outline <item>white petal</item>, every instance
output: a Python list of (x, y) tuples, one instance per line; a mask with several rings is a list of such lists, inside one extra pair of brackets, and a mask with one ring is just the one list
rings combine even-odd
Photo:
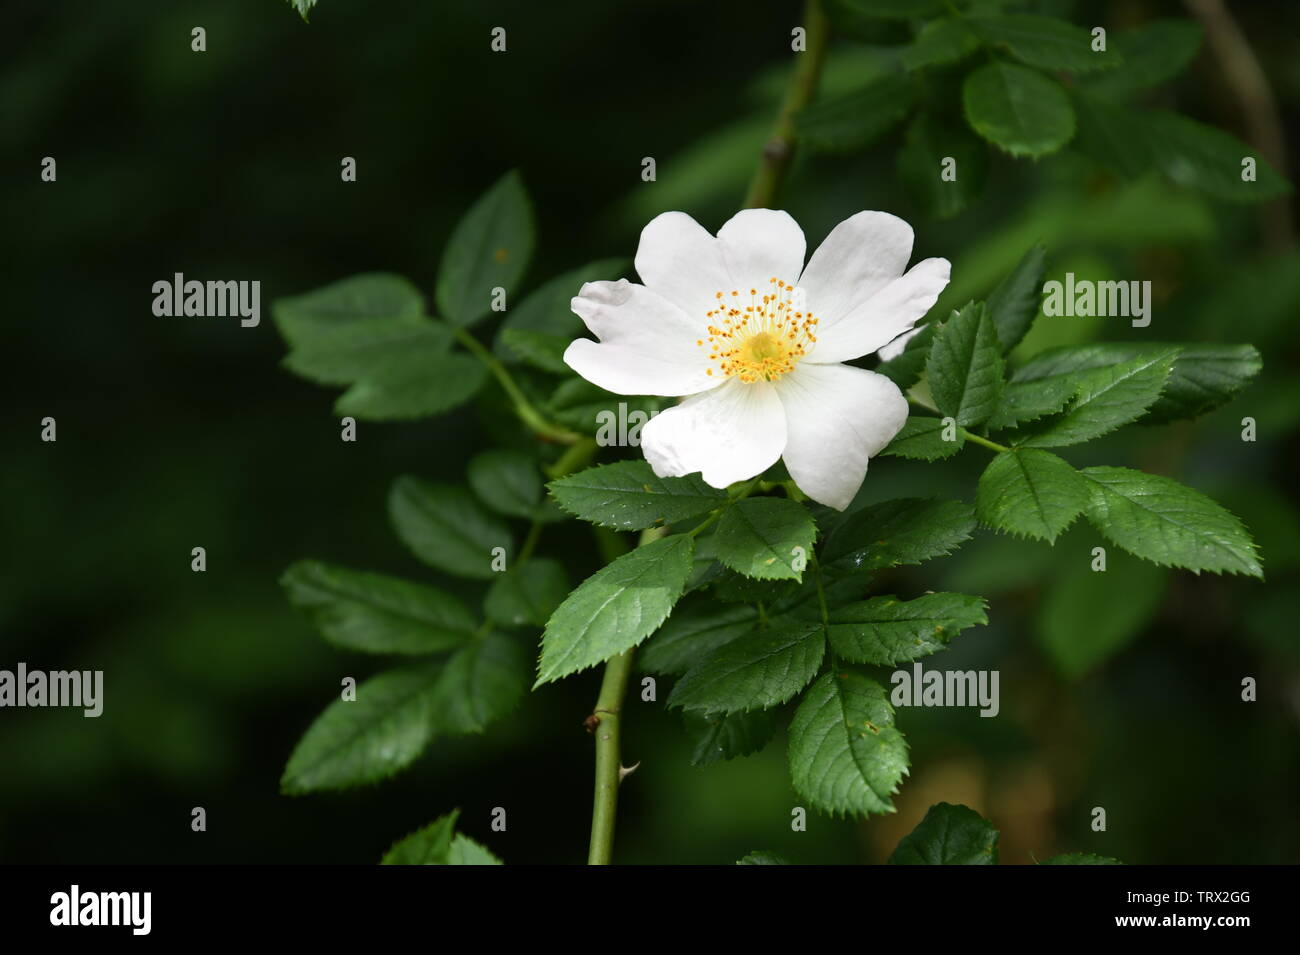
[(670, 357), (705, 365), (709, 351), (695, 343), (705, 335), (708, 322), (703, 316), (693, 317), (644, 286), (621, 280), (585, 283), (571, 302), (571, 309), (601, 341), (641, 348), (660, 357)]
[(705, 320), (692, 320), (681, 309), (644, 287), (623, 280), (585, 283), (570, 307), (601, 340), (600, 345), (583, 338), (572, 343), (565, 352), (565, 361), (584, 378), (605, 389), (620, 394), (643, 394), (673, 396), (692, 394), (715, 387), (721, 380), (706, 373), (709, 366), (707, 349), (695, 342), (705, 340)]
[(787, 212), (767, 209), (746, 209), (736, 214), (719, 230), (718, 237), (725, 261), (738, 290), (744, 294), (750, 289), (757, 289), (760, 295), (770, 290), (769, 281), (773, 276), (792, 284), (796, 282), (802, 270), (806, 245), (803, 231)]
[(654, 416), (641, 430), (642, 451), (658, 476), (678, 476), (698, 472), (709, 485), (720, 488), (759, 475), (779, 459), (786, 442), (786, 421), (781, 402), (773, 386), (765, 382), (744, 383), (732, 377), (723, 387), (691, 398)]
[(798, 283), (806, 292), (808, 308), (823, 321), (834, 320), (846, 315), (903, 273), (911, 256), (914, 232), (907, 222), (888, 213), (864, 210), (838, 224), (813, 254)]
[(713, 306), (716, 292), (731, 289), (735, 287), (724, 260), (720, 242), (688, 215), (678, 212), (668, 212), (658, 216), (643, 228), (635, 260), (635, 267), (646, 286), (675, 304), (689, 315), (702, 317)]
[(788, 471), (804, 494), (821, 503), (842, 511), (852, 501), (866, 474), (869, 459), (885, 447), (901, 429), (908, 416), (908, 403), (894, 382), (881, 374), (843, 365), (819, 365), (803, 362), (775, 384), (786, 413), (788, 435), (783, 457)]
[(904, 275), (894, 280), (847, 315), (836, 320), (819, 322), (816, 329), (817, 341), (803, 362), (836, 363), (851, 360), (877, 350), (913, 328), (917, 321), (927, 313), (949, 281), (950, 263), (943, 258), (930, 258), (918, 263)]
[(689, 366), (648, 355), (638, 349), (624, 345), (598, 343), (588, 339), (577, 339), (568, 346), (563, 357), (565, 362), (586, 380), (612, 393), (626, 395), (682, 396), (694, 394), (716, 387), (717, 378), (707, 376), (703, 366)]
[(881, 361), (889, 361), (903, 353), (910, 341), (923, 331), (924, 326), (918, 326), (892, 340), (877, 351), (877, 355)]

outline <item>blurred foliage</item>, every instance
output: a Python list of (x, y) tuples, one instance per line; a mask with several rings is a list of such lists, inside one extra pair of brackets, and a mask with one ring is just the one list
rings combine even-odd
[[(364, 424), (357, 444), (342, 444), (327, 395), (286, 373), (266, 303), (362, 270), (408, 274), (427, 298), (447, 238), (467, 205), (510, 169), (520, 169), (535, 206), (540, 237), (524, 293), (569, 270), (633, 251), (639, 228), (656, 212), (681, 208), (714, 229), (737, 207), (783, 90), (795, 3), (568, 4), (563, 15), (536, 3), (318, 4), (306, 26), (288, 5), (247, 0), (90, 6), (16, 0), (9, 5), (0, 88), (0, 178), (9, 215), (11, 402), (6, 424), (4, 667), (105, 669), (105, 715), (92, 721), (71, 710), (0, 711), (0, 859), (7, 861), (367, 861), (458, 805), (457, 829), (511, 863), (579, 861), (585, 854), (592, 760), (582, 722), (597, 692), (593, 675), (533, 692), (491, 735), (439, 742), (411, 771), (379, 788), (290, 800), (277, 794), (285, 754), (347, 675), (363, 681), (380, 667), (328, 646), (284, 600), (276, 579), (303, 555), (420, 579), (429, 575), (385, 526), (385, 497), (396, 474), (456, 482), (496, 421), (490, 408), (418, 423)], [(1200, 419), (1154, 430), (1133, 427), (1066, 456), (1077, 466), (1116, 462), (1179, 478), (1232, 508), (1258, 539), (1268, 582), (1115, 565), (1107, 575), (1063, 575), (1102, 540), (1078, 524), (1052, 546), (979, 534), (961, 551), (923, 569), (883, 573), (883, 592), (947, 588), (989, 597), (989, 626), (950, 648), (945, 666), (1002, 670), (1002, 716), (985, 721), (968, 710), (912, 709), (906, 716), (914, 768), (893, 816), (857, 823), (811, 815), (807, 833), (792, 832), (784, 737), (750, 758), (695, 767), (679, 713), (630, 699), (624, 754), (643, 766), (622, 790), (619, 860), (726, 863), (760, 847), (796, 862), (883, 862), (936, 802), (968, 804), (996, 826), (1002, 863), (1024, 863), (1069, 850), (1139, 862), (1299, 862), (1300, 522), (1296, 497), (1300, 388), (1292, 323), (1300, 305), (1293, 199), (1243, 205), (1183, 175), (1154, 147), (1099, 163), (1080, 104), (1184, 115), (1248, 141), (1254, 134), (1214, 44), (1194, 42), (1181, 5), (1143, 0), (1007, 5), (1107, 27), (1125, 61), (1145, 67), (1137, 89), (1104, 70), (1068, 85), (1079, 136), (1037, 163), (988, 148), (956, 114), (970, 41), (875, 13), (927, 5), (834, 0), (837, 37), (809, 135), (829, 148), (799, 152), (783, 202), (814, 242), (851, 210), (882, 208), (916, 225), (916, 248), (955, 263), (938, 315), (989, 292), (1035, 241), (1048, 248), (1047, 278), (1151, 279), (1155, 300), (1151, 340), (1254, 343), (1265, 364), (1247, 392)], [(1300, 10), (1238, 3), (1233, 10), (1269, 82), (1290, 153), (1300, 110)], [(175, 273), (263, 281), (264, 323), (255, 330), (221, 319), (158, 319), (149, 312), (151, 282)], [(968, 494), (985, 460), (966, 454), (946, 468), (889, 457), (873, 465), (863, 499)], [(896, 84), (900, 70), (924, 70), (923, 110), (837, 140), (836, 117)], [(901, 156), (976, 158), (983, 189), (945, 205), (900, 177)], [(1147, 338), (1116, 319), (1040, 318), (1010, 362), (1052, 345)], [(566, 524), (553, 539), (586, 574), (597, 566), (587, 529)], [(509, 54), (489, 52), (489, 29), (509, 28)], [(1171, 20), (1141, 41), (1119, 41), (1125, 29)], [(1239, 701), (1240, 677), (1259, 679), (1259, 703)], [(43, 416), (58, 418), (58, 444), (37, 440)], [(1109, 832), (1090, 832), (1090, 808), (1108, 807)], [(340, 157), (357, 157), (358, 182), (339, 182)], [(58, 183), (39, 181), (41, 157), (58, 158)], [(208, 573), (189, 572), (194, 545), (208, 549)], [(207, 808), (208, 833), (189, 831), (193, 806)], [(190, 52), (192, 26), (207, 28), (207, 53)], [(489, 831), (495, 806), (508, 808), (508, 833)], [(640, 181), (644, 156), (657, 158), (658, 182)], [(1240, 441), (1244, 416), (1258, 421), (1258, 441)]]

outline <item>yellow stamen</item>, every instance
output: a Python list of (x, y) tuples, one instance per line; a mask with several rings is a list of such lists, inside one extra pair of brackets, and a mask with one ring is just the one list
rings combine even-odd
[[(816, 339), (814, 332), (818, 321), (812, 313), (793, 310), (795, 287), (773, 276), (769, 281), (772, 290), (760, 297), (756, 289), (750, 289), (750, 304), (742, 308), (725, 306), (706, 313), (706, 318), (719, 320), (721, 324), (708, 324), (709, 359), (725, 377), (738, 377), (742, 382), (775, 381), (791, 371)], [(739, 290), (732, 290), (730, 296), (740, 298)], [(714, 297), (721, 300), (725, 293), (719, 290)], [(704, 340), (697, 340), (697, 345), (704, 345)]]

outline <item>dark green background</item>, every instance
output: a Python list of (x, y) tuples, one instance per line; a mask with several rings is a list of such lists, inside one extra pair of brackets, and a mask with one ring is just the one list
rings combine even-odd
[[(269, 302), (363, 270), (393, 270), (429, 289), (447, 233), (475, 197), (509, 168), (520, 168), (536, 204), (540, 236), (528, 286), (594, 258), (632, 254), (640, 226), (661, 209), (681, 208), (715, 230), (739, 203), (787, 68), (797, 3), (369, 3), (323, 0), (308, 26), (278, 0), (108, 4), (10, 1), (0, 33), (0, 168), (7, 237), (0, 667), (104, 669), (106, 713), (95, 721), (68, 710), (0, 710), (0, 862), (374, 862), (396, 838), (459, 805), (462, 829), (511, 863), (572, 862), (585, 858), (592, 765), (582, 721), (597, 693), (594, 672), (533, 693), (511, 719), (481, 738), (438, 741), (414, 769), (366, 791), (288, 799), (276, 791), (291, 746), (347, 675), (362, 678), (385, 664), (329, 649), (285, 602), (276, 581), (289, 562), (307, 556), (419, 578), (429, 574), (388, 531), (384, 495), (399, 472), (455, 480), (485, 439), (473, 408), (417, 424), (362, 425), (357, 444), (340, 443), (331, 394), (285, 373)], [(815, 245), (834, 223), (862, 207), (893, 211), (916, 224), (916, 254), (952, 260), (956, 295), (984, 295), (1035, 237), (1048, 242), (1051, 274), (1153, 280), (1157, 297), (1153, 327), (1140, 334), (1121, 320), (1041, 320), (1030, 346), (1101, 338), (1254, 342), (1265, 355), (1265, 374), (1230, 405), (1195, 423), (1126, 432), (1066, 455), (1074, 464), (1125, 464), (1176, 476), (1232, 507), (1261, 541), (1268, 583), (1144, 570), (1117, 552), (1099, 593), (1071, 584), (1097, 535), (1080, 525), (1054, 548), (982, 534), (956, 556), (882, 580), (882, 590), (964, 589), (991, 597), (990, 625), (957, 640), (943, 665), (1001, 669), (1002, 717), (983, 721), (971, 711), (902, 711), (913, 759), (894, 817), (852, 823), (811, 815), (808, 833), (793, 834), (782, 738), (754, 758), (694, 769), (678, 719), (660, 704), (630, 703), (625, 757), (643, 764), (623, 789), (619, 861), (728, 862), (755, 848), (774, 848), (797, 862), (880, 861), (933, 801), (967, 802), (1001, 828), (1006, 863), (1077, 849), (1143, 862), (1300, 862), (1299, 655), (1296, 336), (1300, 259), (1277, 223), (1294, 214), (1290, 201), (1269, 208), (1220, 204), (1154, 181), (1125, 187), (1068, 151), (1036, 164), (995, 157), (985, 197), (950, 223), (927, 222), (896, 180), (897, 131), (864, 155), (801, 160), (784, 201)], [(263, 324), (244, 330), (235, 319), (155, 318), (150, 285), (179, 270), (192, 278), (262, 280)], [(1300, 105), (1300, 10), (1273, 4), (1234, 5), (1267, 74), (1290, 136)], [(1079, 679), (1065, 680), (1041, 646), (1045, 628), (1144, 603), (1124, 647)], [(1248, 137), (1218, 61), (1204, 48), (1186, 75), (1146, 99)], [(971, 447), (954, 464), (872, 463), (869, 499), (939, 492), (969, 499), (986, 454)], [(1175, 3), (1109, 2), (1074, 22), (1113, 28), (1183, 12)], [(571, 524), (544, 539), (579, 573), (595, 566), (589, 536)], [(489, 52), (489, 29), (507, 27), (509, 53)], [(1260, 702), (1239, 702), (1241, 677), (1258, 678)], [(357, 157), (359, 182), (339, 182), (340, 157)], [(1238, 440), (1243, 415), (1259, 420), (1258, 443)], [(1091, 833), (1089, 809), (1107, 807), (1109, 832)], [(38, 440), (43, 416), (58, 418), (58, 443)], [(194, 545), (208, 549), (208, 573), (189, 571)], [(38, 180), (45, 155), (58, 159), (58, 183)], [(208, 832), (190, 832), (191, 807), (207, 808)], [(640, 182), (643, 156), (657, 158), (659, 182)], [(208, 52), (191, 53), (189, 30), (206, 27)], [(508, 809), (508, 832), (489, 831), (494, 806)], [(905, 27), (885, 25), (875, 40), (905, 42)]]

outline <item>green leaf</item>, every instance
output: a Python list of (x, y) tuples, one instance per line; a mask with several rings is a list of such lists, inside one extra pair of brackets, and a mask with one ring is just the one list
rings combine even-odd
[(438, 484), (404, 475), (395, 481), (389, 496), (389, 515), (397, 535), (415, 555), (427, 564), (454, 576), (483, 579), (493, 578), (493, 548), (503, 547), (509, 555), (513, 549), (510, 532), (503, 522), (484, 508), (467, 490), (454, 486)]
[(663, 674), (677, 674), (686, 672), (707, 654), (754, 630), (757, 622), (757, 613), (753, 607), (746, 605), (718, 606), (712, 599), (700, 600), (697, 596), (695, 605), (710, 608), (705, 613), (691, 613), (679, 608), (650, 639), (638, 653), (637, 664), (645, 672)]
[(336, 401), (335, 412), (365, 420), (392, 420), (422, 417), (439, 413), (467, 401), (486, 381), (486, 369), (469, 355), (449, 352), (453, 336), (449, 326), (423, 316), (422, 299), (414, 286), (399, 276), (376, 273), (356, 276), (306, 294), (277, 301), (273, 307), (276, 324), (292, 348), (284, 363), (291, 372), (322, 384), (352, 386)]
[(692, 568), (693, 539), (685, 535), (674, 535), (650, 542), (623, 555), (590, 577), (569, 595), (551, 617), (544, 633), (537, 686), (599, 664), (639, 644), (660, 626), (681, 595)]
[(509, 714), (518, 704), (527, 687), (527, 659), (515, 641), (499, 634), (489, 633), (477, 638), (450, 658), (438, 679), (432, 694), (431, 719), (437, 732), (452, 734), (471, 734), (483, 732), (489, 724)]
[(1145, 126), (1145, 114), (1104, 100), (1081, 91), (1075, 91), (1074, 102), (1078, 126), (1075, 146), (1080, 152), (1126, 179), (1138, 179), (1159, 168), (1160, 162), (1157, 155), (1160, 145), (1152, 141)]
[(693, 556), (693, 569), (687, 585), (688, 592), (693, 592), (708, 586), (729, 571), (716, 561), (714, 534), (715, 528), (709, 528), (696, 535), (696, 544)]
[(467, 326), (488, 315), (492, 302), (493, 288), (503, 288), (508, 296), (512, 294), (523, 274), (533, 251), (534, 229), (532, 209), (519, 174), (512, 171), (504, 176), (475, 203), (458, 225), (448, 241), (438, 272), (435, 297), (440, 314), (454, 325)]
[(431, 719), (432, 689), (441, 667), (424, 664), (385, 672), (362, 683), (356, 689), (356, 701), (340, 699), (330, 704), (307, 730), (290, 757), (281, 780), (282, 792), (293, 795), (328, 789), (340, 789), (375, 782), (388, 777), (410, 764), (422, 753), (434, 733)]
[(1046, 249), (1039, 243), (1030, 247), (1015, 267), (989, 295), (986, 304), (987, 311), (992, 321), (1004, 354), (1010, 352), (1025, 336), (1039, 312), (1045, 268)]
[(789, 864), (784, 858), (775, 853), (767, 851), (753, 851), (738, 861), (736, 865), (785, 865)]
[(948, 554), (971, 536), (975, 528), (975, 514), (971, 506), (959, 501), (909, 498), (883, 502), (853, 513), (831, 531), (823, 548), (822, 561), (833, 569), (843, 571), (871, 570), (907, 564), (918, 564), (930, 559)]
[(982, 816), (965, 806), (940, 803), (931, 807), (922, 821), (913, 831), (903, 838), (889, 860), (890, 865), (996, 865), (998, 860), (998, 832)]
[(1007, 533), (1053, 542), (1084, 509), (1089, 500), (1089, 485), (1070, 464), (1050, 452), (1028, 448), (1021, 448), (999, 453), (990, 463), (979, 480), (976, 498), (976, 512), (979, 519), (989, 527)]
[(1124, 863), (1116, 859), (1089, 853), (1066, 853), (1050, 858), (1041, 864), (1048, 865), (1123, 865)]
[(562, 357), (573, 339), (545, 332), (517, 328), (503, 329), (498, 340), (513, 357), (538, 369), (554, 374), (567, 375), (572, 371)]
[(272, 308), (275, 324), (288, 343), (294, 348), (309, 347), (316, 343), (348, 334), (348, 330), (372, 321), (417, 319), (423, 316), (423, 299), (417, 287), (401, 276), (388, 273), (364, 273), (331, 284), (308, 293), (276, 300)]
[(499, 576), (489, 589), (484, 602), (485, 612), (489, 618), (503, 626), (514, 627), (530, 626), (543, 627), (569, 591), (568, 579), (563, 567), (556, 561), (544, 558), (532, 558), (527, 562)]
[(972, 626), (987, 624), (986, 605), (982, 598), (952, 593), (931, 593), (909, 601), (901, 601), (892, 595), (873, 598), (834, 609), (829, 612), (829, 638), (835, 655), (847, 661), (885, 666), (912, 661), (945, 649), (955, 635)]
[(964, 19), (946, 18), (928, 22), (917, 35), (912, 45), (904, 49), (900, 56), (901, 63), (907, 70), (915, 70), (934, 65), (944, 65), (958, 61), (979, 47), (979, 39), (966, 25)]
[(462, 834), (457, 834), (452, 842), (448, 856), (447, 865), (503, 865), (502, 861), (486, 848), (477, 842)]
[(714, 528), (709, 528), (696, 535), (696, 545), (693, 557), (693, 570), (687, 586), (689, 593), (710, 585), (724, 574), (731, 573), (716, 560), (713, 536)]
[(1001, 347), (993, 323), (983, 303), (970, 303), (949, 318), (938, 330), (927, 363), (927, 372), (930, 389), (940, 412), (956, 419), (958, 426), (967, 427), (982, 424), (997, 408), (1003, 383), (1004, 366)]
[(309, 11), (315, 6), (317, 0), (289, 0), (290, 5), (299, 13), (304, 22), (309, 22)]
[(828, 152), (854, 152), (866, 148), (906, 116), (913, 104), (914, 86), (909, 76), (896, 74), (888, 74), (853, 92), (819, 99), (799, 111), (794, 118), (796, 136), (801, 145), (813, 151)]
[(505, 450), (493, 450), (476, 455), (470, 462), (468, 468), (468, 484), (479, 499), (500, 514), (527, 519), (534, 518), (543, 500), (543, 487), (538, 465), (530, 456), (521, 452)]
[(506, 333), (512, 331), (539, 333), (570, 341), (585, 334), (585, 326), (572, 311), (570, 303), (585, 282), (617, 279), (627, 270), (628, 262), (624, 259), (604, 259), (589, 263), (553, 278), (531, 293), (519, 304), (508, 308), (494, 344), (494, 352), (507, 363), (516, 359), (506, 342)]
[(455, 824), (460, 814), (460, 810), (455, 810), (414, 833), (396, 842), (384, 856), (380, 865), (437, 865), (448, 864), (453, 842)]
[(1262, 358), (1253, 346), (1244, 344), (1191, 343), (1182, 346), (1162, 394), (1143, 419), (1145, 423), (1158, 424), (1202, 415), (1226, 403), (1249, 384), (1262, 368)]
[(1057, 151), (1072, 138), (1075, 127), (1074, 113), (1069, 98), (1058, 83), (1034, 69), (994, 61), (977, 68), (968, 75), (963, 86), (963, 104), (967, 121), (974, 130), (994, 145), (1014, 156), (1040, 157)]
[(732, 603), (744, 603), (755, 604), (760, 602), (773, 603), (787, 598), (799, 590), (799, 582), (790, 579), (770, 580), (759, 580), (739, 574), (718, 564), (719, 573), (712, 583), (712, 594), (720, 601)]
[(1201, 28), (1195, 21), (1182, 19), (1150, 20), (1133, 29), (1113, 35), (1111, 41), (1122, 59), (1121, 68), (1087, 79), (1085, 86), (1089, 91), (1116, 98), (1126, 97), (1145, 89), (1159, 85), (1182, 72), (1194, 58), (1200, 47), (1202, 36)]
[(891, 359), (880, 364), (875, 370), (891, 379), (904, 391), (916, 384), (925, 368), (935, 335), (937, 324), (928, 324), (907, 343), (902, 353)]
[(668, 701), (668, 706), (710, 713), (727, 713), (768, 709), (788, 700), (801, 691), (815, 676), (825, 654), (825, 643), (820, 624), (804, 624), (754, 632), (711, 653), (693, 667), (677, 682)]
[[(1086, 154), (1127, 178), (1138, 178), (1155, 168), (1176, 184), (1225, 200), (1249, 202), (1266, 200), (1290, 193), (1292, 186), (1255, 150), (1228, 132), (1167, 111), (1135, 111), (1078, 91), (1074, 97), (1079, 117), (1078, 147)], [(1243, 180), (1243, 159), (1254, 159), (1256, 177), (1250, 181)]]
[(779, 624), (784, 623), (786, 618), (811, 622), (821, 622), (821, 609), (823, 598), (829, 608), (835, 608), (864, 598), (870, 587), (871, 581), (868, 575), (840, 577), (823, 577), (820, 589), (814, 576), (797, 585), (790, 583), (784, 584), (790, 589), (769, 602), (765, 607), (767, 617)]
[(911, 415), (890, 444), (880, 454), (888, 456), (897, 456), (911, 459), (931, 461), (949, 457), (961, 450), (965, 442), (965, 432), (953, 426), (953, 440), (944, 440), (944, 419)]
[(721, 761), (749, 755), (762, 749), (771, 739), (775, 731), (775, 724), (772, 714), (764, 711), (712, 714), (699, 713), (687, 710), (684, 714), (687, 730), (692, 740), (691, 765), (706, 766)]
[(1156, 355), (1173, 348), (1180, 349), (1160, 396), (1141, 420), (1145, 423), (1161, 423), (1199, 416), (1224, 404), (1250, 383), (1263, 366), (1260, 355), (1253, 346), (1243, 344), (1193, 343), (1182, 344), (1162, 343), (1133, 344), (1127, 343), (1096, 343), (1050, 349), (1038, 354), (1016, 372), (1003, 404), (1010, 404), (1010, 393), (1018, 388), (1039, 389), (1025, 392), (1025, 400), (1031, 401), (1053, 389), (1058, 393), (1069, 384), (1077, 372), (1115, 365), (1147, 355)]
[(417, 314), (370, 317), (349, 321), (337, 321), (317, 326), (306, 325), (293, 332), (298, 340), (284, 362), (286, 368), (299, 376), (325, 385), (347, 385), (366, 377), (382, 379), (398, 375), (410, 377), (411, 373), (445, 357), (454, 337), (448, 326)]
[(1121, 53), (1109, 46), (1105, 51), (1093, 51), (1090, 31), (1055, 18), (1023, 14), (972, 17), (967, 20), (973, 30), (988, 44), (1004, 48), (1022, 62), (1047, 70), (1079, 73), (1112, 68), (1122, 61)]
[(749, 498), (736, 502), (724, 511), (714, 536), (717, 557), (723, 564), (748, 577), (762, 579), (802, 579), (802, 572), (812, 551), (817, 527), (804, 505), (787, 499), (771, 498)]
[(1103, 664), (1126, 646), (1140, 633), (1160, 607), (1166, 587), (1168, 571), (1116, 552), (1108, 557), (1106, 570), (1093, 572), (1090, 560), (1081, 559), (1070, 571), (1054, 574), (1037, 610), (1035, 631), (1039, 644), (1058, 672), (1069, 679), (1078, 679)]
[[(957, 119), (944, 117), (931, 111), (923, 111), (908, 126), (903, 147), (898, 152), (896, 164), (899, 177), (929, 216), (942, 220), (952, 218), (962, 211), (983, 191), (988, 169), (988, 150), (986, 145), (971, 133)], [(953, 176), (945, 178), (949, 159), (953, 160)]]
[(1075, 395), (1077, 380), (1073, 375), (1063, 375), (1058, 377), (1029, 382), (1009, 382), (1004, 386), (998, 409), (988, 421), (988, 427), (995, 430), (1017, 427), (1026, 422), (1040, 419), (1059, 412)]
[(907, 744), (901, 732), (894, 727), (894, 715), (883, 687), (867, 677), (851, 672), (828, 672), (806, 692), (790, 724), (788, 756), (792, 781), (797, 792), (817, 808), (833, 814), (842, 812), (862, 815), (895, 811), (891, 799), (908, 767)]
[(479, 361), (467, 355), (452, 353), (432, 359), (419, 368), (407, 369), (384, 378), (367, 377), (356, 382), (335, 402), (334, 413), (373, 421), (406, 420), (436, 415), (464, 403), (474, 396), (486, 381), (487, 371)]
[(716, 525), (696, 535), (696, 544), (693, 556), (693, 569), (687, 585), (688, 593), (695, 592), (712, 584), (724, 575), (733, 573), (719, 563), (716, 558), (714, 536)]
[(1254, 544), (1241, 522), (1224, 508), (1203, 495), (1171, 479), (1120, 467), (1090, 467), (1080, 472), (1091, 484), (1091, 498), (1086, 512), (1089, 519), (1104, 537), (1136, 556), (1153, 563), (1192, 570), (1242, 574), (1259, 578), (1263, 577)]
[(726, 491), (710, 487), (697, 475), (662, 478), (656, 476), (648, 463), (639, 459), (594, 467), (551, 482), (548, 486), (553, 497), (564, 510), (586, 521), (621, 530), (639, 530), (658, 525), (675, 523), (711, 510), (727, 500)]
[(476, 628), (472, 615), (458, 599), (436, 588), (379, 574), (357, 571), (317, 561), (300, 561), (290, 566), (280, 581), (293, 605), (304, 612), (328, 641), (343, 648), (375, 653), (425, 654), (449, 649), (463, 644)]
[(1175, 347), (1145, 354), (1131, 360), (1082, 372), (1076, 378), (1074, 396), (1065, 411), (1017, 443), (1026, 447), (1055, 447), (1080, 443), (1108, 433), (1141, 417), (1156, 401), (1165, 385), (1178, 353)]
[(382, 859), (381, 865), (501, 865), (502, 861), (480, 844), (464, 835), (454, 832), (454, 824), (461, 812), (456, 810), (396, 843)]

